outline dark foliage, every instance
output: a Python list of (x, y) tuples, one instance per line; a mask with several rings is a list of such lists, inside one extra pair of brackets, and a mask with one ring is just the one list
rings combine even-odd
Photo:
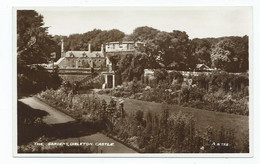
[(38, 92), (47, 88), (52, 88), (57, 89), (61, 82), (61, 79), (58, 77), (57, 70), (53, 73), (50, 73), (42, 67), (36, 64), (43, 63), (47, 63), (50, 59), (50, 55), (52, 52), (56, 52), (58, 46), (51, 36), (47, 32), (47, 28), (43, 27), (44, 23), (43, 21), (43, 17), (35, 11), (31, 10), (18, 10), (17, 13), (17, 76), (18, 96), (25, 94), (29, 94)]
[(49, 73), (46, 69), (40, 66), (36, 65), (27, 66), (23, 65), (18, 65), (18, 75), (17, 79), (18, 93), (18, 97), (19, 97), (25, 94), (32, 94), (46, 89), (49, 88), (57, 89), (60, 85), (62, 81), (58, 75), (57, 70), (53, 73)]
[(50, 61), (50, 54), (55, 51), (58, 55), (59, 46), (57, 44), (50, 35), (48, 35), (47, 31), (48, 27), (43, 27), (44, 23), (43, 21), (43, 17), (33, 10), (18, 10), (17, 13), (17, 44), (18, 64), (22, 64), (29, 65), (27, 64), (46, 63), (49, 59)]
[(91, 44), (91, 50), (94, 51), (99, 51), (101, 50), (101, 46), (102, 44), (104, 45), (108, 42), (118, 41), (122, 41), (122, 40), (125, 35), (124, 33), (119, 30), (116, 29), (108, 30), (109, 31), (105, 30), (103, 31), (99, 29), (94, 29), (94, 30), (81, 34), (72, 34), (67, 37), (68, 36), (54, 36), (54, 37), (58, 43), (62, 38), (64, 42), (64, 50), (67, 51), (73, 50), (76, 51), (84, 51), (88, 50), (88, 45)]

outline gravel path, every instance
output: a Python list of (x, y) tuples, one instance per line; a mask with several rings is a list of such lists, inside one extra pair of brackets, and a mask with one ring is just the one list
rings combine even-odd
[(72, 121), (74, 121), (75, 120), (71, 117), (55, 109), (43, 102), (37, 99), (32, 97), (27, 97), (29, 98), (25, 98), (18, 100), (29, 106), (35, 109), (39, 109), (45, 111), (49, 113), (49, 115), (45, 116), (43, 119), (43, 121), (47, 124), (55, 124), (64, 123)]

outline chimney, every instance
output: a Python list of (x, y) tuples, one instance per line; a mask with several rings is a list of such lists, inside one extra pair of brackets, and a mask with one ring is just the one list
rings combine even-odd
[(91, 44), (88, 44), (88, 51), (91, 52)]
[(104, 50), (104, 47), (102, 43), (101, 47), (101, 51), (103, 54)]
[(65, 52), (64, 51), (64, 43), (62, 38), (61, 40), (61, 53)]

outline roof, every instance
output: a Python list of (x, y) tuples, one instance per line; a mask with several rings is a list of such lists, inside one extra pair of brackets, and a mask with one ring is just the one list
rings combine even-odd
[(208, 69), (210, 68), (206, 65), (204, 64), (198, 64), (197, 63), (196, 68), (201, 68), (203, 66)]
[(136, 42), (132, 41), (125, 41), (121, 42), (118, 41), (114, 42), (109, 42), (105, 44), (134, 44)]
[(78, 57), (76, 58), (81, 57), (87, 57), (91, 58), (96, 57), (104, 57), (104, 53), (101, 51), (95, 51), (91, 52), (87, 51), (67, 51), (65, 55), (65, 57)]

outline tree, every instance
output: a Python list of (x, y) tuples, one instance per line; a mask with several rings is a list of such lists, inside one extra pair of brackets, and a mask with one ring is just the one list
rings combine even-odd
[(235, 55), (234, 53), (234, 65), (236, 66), (234, 72), (244, 72), (248, 71), (249, 67), (249, 59), (248, 61), (249, 56), (249, 52), (248, 47), (249, 49), (248, 40), (249, 39), (247, 35), (246, 35), (242, 37), (231, 37), (232, 41), (233, 41), (235, 46), (234, 51)]
[(115, 53), (111, 54), (107, 54), (108, 57), (110, 62), (112, 63), (112, 68), (113, 70), (117, 70), (118, 63), (120, 60), (122, 55), (119, 53)]
[(62, 82), (61, 79), (58, 75), (58, 72), (56, 68), (54, 73), (50, 73), (45, 69), (43, 67), (36, 65), (35, 67), (34, 65), (30, 66), (22, 65), (18, 65), (17, 81), (18, 91), (18, 96), (20, 96), (24, 94), (29, 94), (36, 93), (47, 88), (51, 88), (56, 89), (60, 86), (61, 82)]
[(27, 64), (44, 63), (48, 61), (50, 57), (50, 53), (56, 51), (57, 45), (50, 35), (48, 35), (47, 31), (47, 27), (43, 27), (44, 23), (43, 21), (43, 17), (36, 12), (37, 11), (29, 10), (18, 10), (17, 13), (17, 48), (18, 60), (18, 64)]
[(143, 27), (138, 27), (135, 29), (134, 29), (133, 33), (125, 37), (124, 40), (132, 41), (136, 41), (149, 42), (149, 40), (153, 40), (155, 36), (155, 35), (160, 31), (151, 27), (145, 26), (141, 26)]
[(138, 49), (139, 52), (145, 53), (148, 57), (150, 65), (146, 67), (152, 68), (156, 68), (160, 67), (180, 69), (191, 69), (195, 68), (195, 61), (191, 53), (191, 44), (188, 36), (186, 32), (178, 31), (174, 31), (169, 33), (167, 32), (157, 30), (150, 27), (144, 26), (146, 27), (142, 27), (136, 28), (129, 38), (136, 41), (141, 41), (145, 43), (145, 47)]
[(69, 37), (64, 36), (60, 36), (59, 38), (64, 40), (64, 50), (67, 51), (71, 50), (78, 51), (84, 51), (88, 50), (88, 45), (91, 44), (91, 50), (94, 51), (100, 51), (101, 49), (101, 45), (103, 44), (104, 46), (107, 42), (118, 41), (122, 41), (125, 35), (122, 31), (116, 29), (108, 30), (109, 31), (105, 30), (103, 31), (99, 29), (95, 29), (82, 34), (73, 34), (69, 35)]
[(169, 48), (171, 48), (171, 51), (173, 55), (172, 60), (173, 63), (177, 63), (177, 66), (175, 66), (176, 69), (183, 70), (191, 70), (195, 68), (196, 64), (196, 62), (193, 56), (192, 55), (191, 42), (188, 35), (187, 35), (185, 31), (181, 31), (175, 30), (171, 33), (171, 44)]
[(122, 56), (118, 64), (119, 64), (119, 71), (121, 75), (123, 81), (131, 81), (133, 79), (133, 75), (131, 67), (131, 65), (134, 55), (130, 54), (125, 54), (127, 55)]
[(50, 53), (57, 51), (57, 44), (47, 32), (47, 28), (43, 27), (44, 23), (43, 21), (43, 17), (35, 11), (31, 10), (18, 10), (17, 13), (17, 74), (18, 96), (25, 93), (29, 94), (38, 92), (47, 88), (57, 88), (61, 84), (61, 80), (58, 75), (58, 71), (56, 68), (54, 73), (50, 73), (42, 67), (34, 64), (43, 63), (47, 62), (50, 58)]
[(195, 58), (196, 62), (196, 63), (205, 64), (208, 66), (216, 67), (216, 68), (230, 72), (244, 72), (248, 71), (248, 63), (249, 65), (248, 58), (249, 54), (248, 49), (248, 36), (246, 35), (242, 37), (234, 36), (227, 37), (213, 38), (206, 38), (200, 39), (196, 38), (192, 40), (192, 53)]
[(166, 79), (168, 75), (168, 74), (167, 70), (163, 69), (158, 69), (154, 71), (154, 76), (156, 80), (157, 84), (158, 83), (161, 81), (166, 80)]
[(223, 70), (229, 71), (233, 65), (234, 57), (234, 48), (235, 46), (233, 42), (229, 39), (224, 39), (219, 42), (213, 50), (211, 54), (212, 66)]
[(204, 64), (208, 66), (211, 66), (211, 43), (206, 39), (200, 39), (196, 38), (191, 41), (193, 54), (196, 59), (196, 62), (200, 64)]
[(174, 55), (172, 52), (172, 44), (171, 39), (172, 39), (170, 34), (166, 32), (160, 32), (155, 36), (154, 41), (155, 47), (157, 55), (157, 61), (161, 63), (165, 66), (167, 66), (173, 62), (175, 53)]

